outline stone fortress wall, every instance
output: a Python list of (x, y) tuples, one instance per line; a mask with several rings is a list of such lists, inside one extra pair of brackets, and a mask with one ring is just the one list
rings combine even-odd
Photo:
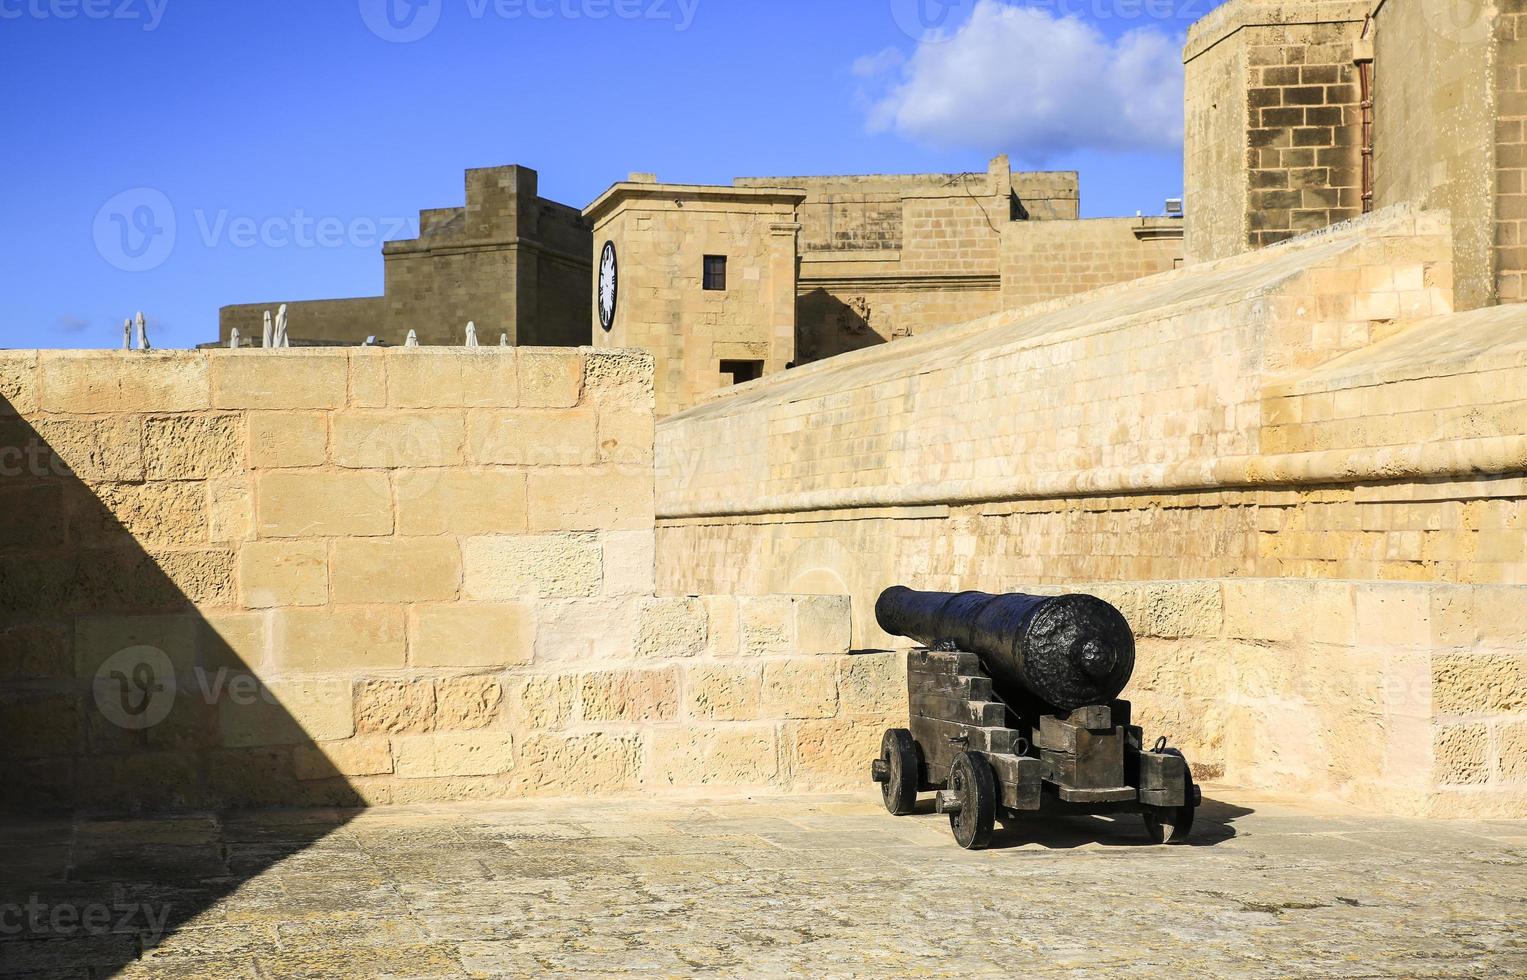
[(1453, 314), (1451, 226), (1445, 215), (1400, 208), (1291, 243), (997, 316), (769, 378), (662, 423), (658, 439), (659, 590), (670, 592), (817, 591), (854, 596), (856, 647), (901, 645), (873, 627), (873, 598), (888, 585), (992, 591), (1096, 587), (1138, 613), (1143, 662), (1133, 691), (1147, 725), (1164, 725), (1208, 770), (1263, 788), (1327, 794), (1402, 813), (1518, 813), (1527, 802), (1527, 769), (1520, 752), (1527, 715), (1527, 667), (1518, 612), (1527, 607), (1527, 538), (1521, 521), (1527, 472), (1527, 332), (1510, 306)]
[[(418, 239), (385, 243), (383, 250), (385, 285), (383, 297), (288, 302), (294, 340), (357, 346), (373, 336), (385, 344), (401, 346), (412, 329), (424, 345), (461, 346), (467, 322), (475, 322), (483, 345), (497, 345), (503, 333), (513, 346), (578, 346), (590, 343), (586, 313), (592, 301), (589, 286), (590, 231), (576, 209), (538, 196), (539, 175), (528, 167), (510, 166), (466, 171), (466, 206), (420, 211)], [(220, 312), (219, 346), (226, 346), (236, 328), (245, 344), (261, 342), (264, 313), (282, 305), (279, 301), (228, 306)]]
[(0, 465), (0, 783), (4, 806), (172, 809), (235, 805), (369, 804), (534, 795), (831, 788), (857, 783), (864, 760), (844, 754), (840, 728), (879, 725), (901, 707), (895, 655), (850, 656), (847, 598), (773, 596), (658, 599), (654, 593), (652, 360), (642, 352), (493, 348), (260, 352), (0, 352)]

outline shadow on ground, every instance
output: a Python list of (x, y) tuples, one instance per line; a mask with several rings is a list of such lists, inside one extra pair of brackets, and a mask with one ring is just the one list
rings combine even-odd
[[(997, 823), (988, 850), (1000, 850), (1034, 844), (1047, 849), (1069, 849), (1091, 844), (1122, 847), (1155, 846), (1147, 837), (1143, 819), (1137, 814), (1037, 816)], [(1208, 847), (1233, 839), (1237, 833), (1233, 825), (1236, 820), (1254, 813), (1252, 809), (1206, 797), (1196, 813), (1192, 835), (1179, 846)], [(914, 813), (929, 816), (934, 815), (934, 801), (931, 796), (920, 800)]]

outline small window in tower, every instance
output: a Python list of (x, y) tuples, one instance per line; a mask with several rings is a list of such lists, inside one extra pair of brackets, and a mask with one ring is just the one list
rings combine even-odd
[(763, 375), (764, 361), (738, 360), (721, 360), (720, 365), (720, 371), (723, 376), (730, 376), (730, 385), (737, 385), (760, 379)]
[(704, 256), (703, 283), (703, 288), (708, 291), (725, 291), (727, 287), (727, 256)]

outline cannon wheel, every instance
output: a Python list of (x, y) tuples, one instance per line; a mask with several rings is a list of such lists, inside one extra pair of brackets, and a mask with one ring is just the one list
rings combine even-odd
[(891, 729), (886, 732), (883, 738), (880, 758), (884, 766), (883, 771), (885, 778), (881, 785), (885, 807), (892, 815), (910, 815), (916, 808), (920, 778), (920, 761), (916, 743), (910, 731), (903, 729)]
[[(1185, 804), (1178, 807), (1149, 807), (1143, 815), (1148, 836), (1153, 844), (1181, 843), (1187, 840), (1192, 832), (1199, 794), (1185, 760), (1186, 779), (1185, 784)], [(1182, 757), (1182, 753), (1174, 748), (1168, 748), (1166, 753)]]
[(949, 814), (951, 828), (957, 842), (965, 849), (984, 849), (988, 844), (994, 828), (996, 812), (997, 790), (995, 778), (990, 764), (982, 756), (964, 751), (949, 770), (947, 797), (957, 804), (957, 811)]

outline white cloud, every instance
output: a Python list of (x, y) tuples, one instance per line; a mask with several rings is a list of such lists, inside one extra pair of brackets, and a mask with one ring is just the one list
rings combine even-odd
[(878, 73), (887, 89), (870, 102), (869, 124), (872, 131), (890, 131), (925, 144), (1010, 152), (1021, 158), (1036, 159), (1079, 149), (1114, 151), (1179, 149), (1183, 133), (1181, 42), (1156, 29), (1143, 27), (1111, 40), (1085, 21), (989, 0), (980, 0), (969, 21), (952, 36), (925, 40), (902, 66), (882, 52), (856, 61), (853, 72), (863, 77)]

